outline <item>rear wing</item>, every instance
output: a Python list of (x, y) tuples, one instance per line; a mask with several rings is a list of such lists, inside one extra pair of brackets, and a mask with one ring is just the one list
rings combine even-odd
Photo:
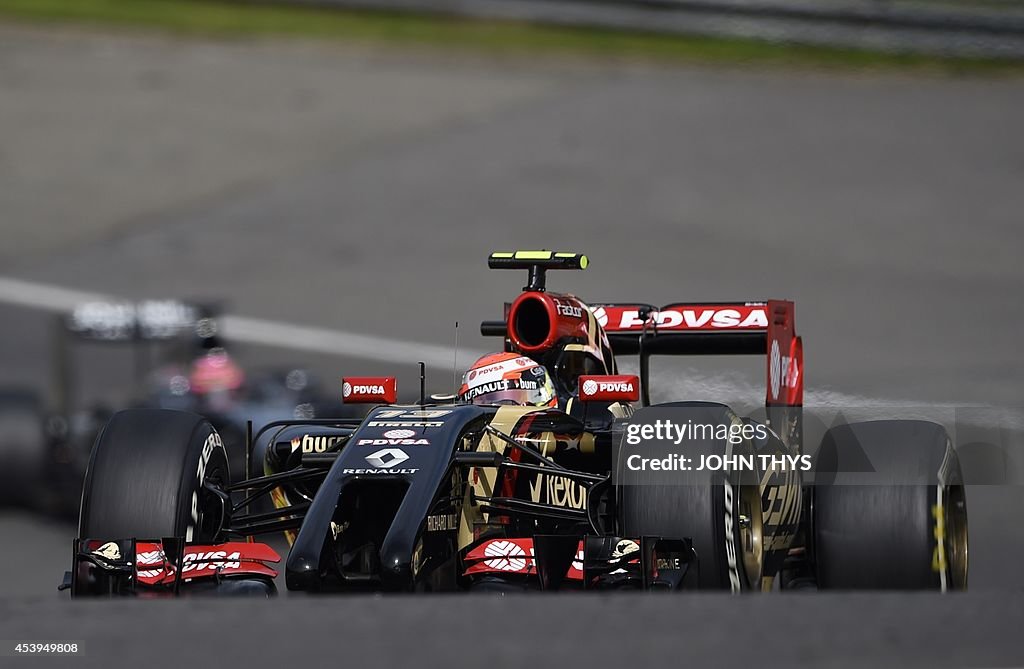
[[(640, 398), (643, 406), (650, 405), (649, 357), (653, 355), (764, 355), (766, 379), (765, 403), (769, 423), (787, 444), (799, 450), (802, 438), (803, 370), (802, 340), (795, 333), (794, 305), (791, 301), (773, 300), (751, 302), (673, 303), (660, 308), (644, 303), (600, 303), (586, 305), (573, 296), (546, 293), (546, 271), (550, 269), (586, 269), (590, 262), (585, 254), (541, 251), (492, 252), (488, 262), (492, 269), (529, 269), (529, 283), (514, 303), (505, 305), (504, 321), (482, 321), (481, 335), (505, 337), (506, 350), (516, 350), (533, 355), (549, 352), (567, 337), (595, 337), (591, 329), (595, 321), (601, 326), (614, 355), (639, 355)], [(588, 307), (594, 318), (584, 317)]]
[(791, 301), (769, 300), (764, 302), (713, 303), (676, 303), (659, 308), (646, 304), (593, 304), (591, 308), (597, 320), (603, 327), (616, 355), (639, 355), (641, 359), (643, 394), (647, 395), (646, 371), (647, 359), (652, 355), (766, 355), (766, 406), (801, 406), (803, 401), (802, 342), (795, 332), (794, 305)]
[(802, 339), (795, 333), (794, 302), (781, 300), (768, 300), (761, 302), (708, 303), (675, 303), (658, 308), (648, 304), (593, 304), (591, 309), (597, 321), (603, 326), (615, 355), (639, 355), (642, 404), (649, 405), (649, 358), (653, 355), (764, 355), (766, 382), (765, 402), (770, 423), (788, 444), (800, 446), (800, 412), (803, 402), (803, 362)]

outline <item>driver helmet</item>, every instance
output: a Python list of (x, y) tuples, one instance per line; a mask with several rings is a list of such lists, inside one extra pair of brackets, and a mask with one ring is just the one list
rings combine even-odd
[(193, 362), (189, 378), (189, 382), (192, 392), (202, 395), (238, 390), (244, 383), (244, 373), (223, 348), (217, 347), (210, 350), (204, 355)]
[(522, 406), (557, 407), (557, 396), (552, 382), (545, 368), (530, 358), (510, 352), (488, 354), (478, 359), (465, 374), (459, 392), (460, 401), (476, 404), (506, 404)]

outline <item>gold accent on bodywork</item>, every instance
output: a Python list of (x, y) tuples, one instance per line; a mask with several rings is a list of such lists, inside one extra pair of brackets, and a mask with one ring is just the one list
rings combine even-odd
[[(271, 490), (270, 495), (273, 503), (276, 509), (282, 509), (291, 505), (284, 490), (279, 486)], [(285, 530), (284, 534), (289, 546), (293, 545), (297, 535), (296, 531), (292, 530)]]
[[(497, 469), (492, 467), (473, 467), (468, 472), (468, 484), (464, 495), (458, 530), (458, 547), (460, 551), (474, 541), (474, 528), (486, 524), (489, 516), (471, 503), (471, 496), (488, 497), (493, 496), (496, 479)], [(490, 426), (509, 436), (521, 419), (528, 414), (543, 410), (544, 407), (501, 406), (490, 421)], [(476, 452), (504, 452), (507, 444), (499, 438), (484, 433), (477, 445)]]

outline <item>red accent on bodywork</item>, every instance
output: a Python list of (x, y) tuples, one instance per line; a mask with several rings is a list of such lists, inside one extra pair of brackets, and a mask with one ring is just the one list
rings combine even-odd
[(793, 302), (772, 300), (769, 304), (770, 316), (766, 341), (766, 406), (801, 406), (803, 399), (803, 361), (802, 340), (795, 334), (795, 311)]
[(607, 305), (594, 308), (599, 321), (607, 333), (634, 332), (655, 328), (660, 331), (756, 331), (766, 329), (768, 320), (768, 305), (761, 303), (745, 304), (719, 304), (697, 305), (674, 304), (650, 312), (646, 321), (639, 319), (640, 312), (647, 307), (640, 305)]
[(640, 392), (640, 386), (639, 377), (635, 375), (584, 375), (579, 377), (579, 399), (585, 401), (634, 402), (639, 400)]
[(382, 403), (394, 404), (397, 399), (397, 383), (395, 377), (342, 377), (342, 403)]
[(560, 340), (566, 337), (586, 339), (588, 336), (589, 308), (575, 296), (532, 291), (522, 293), (510, 306), (507, 316), (507, 330), (508, 336), (516, 350), (527, 353), (535, 353), (552, 349)]
[[(466, 575), (491, 574), (519, 574), (526, 575), (536, 573), (536, 564), (533, 558), (534, 550), (532, 538), (510, 538), (506, 539), (493, 539), (485, 541), (471, 550), (464, 559), (468, 566), (464, 573)], [(580, 540), (577, 551), (577, 559), (572, 562), (566, 577), (570, 580), (582, 581), (583, 577), (583, 542)]]
[(802, 338), (797, 336), (792, 339), (791, 351), (790, 355), (792, 360), (787, 388), (786, 400), (788, 405), (793, 406), (803, 406), (803, 400), (804, 383), (803, 376), (803, 357)]
[[(245, 542), (230, 542), (216, 545), (189, 545), (184, 548), (181, 579), (185, 581), (206, 577), (246, 574), (276, 577), (279, 573), (265, 563), (278, 563), (281, 558), (275, 550), (266, 544)], [(136, 569), (139, 583), (143, 585), (160, 585), (173, 583), (175, 579), (174, 567), (167, 559), (161, 542), (136, 542)]]

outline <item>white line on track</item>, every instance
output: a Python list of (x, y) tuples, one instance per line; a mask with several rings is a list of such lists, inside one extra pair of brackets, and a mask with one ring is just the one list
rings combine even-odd
[[(308, 352), (319, 353), (398, 363), (414, 363), (421, 361), (432, 367), (449, 369), (455, 361), (452, 347), (424, 344), (369, 335), (226, 314), (219, 319), (226, 340)], [(0, 302), (49, 311), (68, 311), (85, 302), (117, 300), (113, 296), (9, 278), (0, 276)], [(479, 350), (461, 350), (459, 356), (476, 357), (483, 354)]]
[[(453, 347), (424, 344), (363, 334), (232, 315), (227, 315), (220, 318), (225, 338), (231, 341), (308, 352), (395, 363), (414, 363), (421, 361), (434, 368), (451, 369), (455, 356)], [(720, 398), (724, 400), (747, 397), (757, 402), (765, 388), (728, 372), (710, 375), (692, 370), (682, 370), (673, 378), (657, 378), (655, 385), (660, 392), (657, 402), (677, 397)], [(49, 311), (69, 311), (83, 302), (117, 300), (115, 296), (26, 281), (0, 276), (0, 302)], [(875, 398), (843, 393), (826, 388), (807, 389), (805, 400), (806, 407), (854, 409), (888, 407), (905, 413), (908, 408), (921, 408), (951, 416), (958, 405), (922, 405), (916, 401)], [(1024, 417), (1017, 411), (991, 407), (998, 415), (998, 424), (1024, 430)], [(480, 351), (460, 349), (459, 360), (474, 359), (484, 353)], [(936, 415), (920, 417), (942, 421), (942, 417)], [(625, 361), (624, 367), (630, 368), (630, 361)]]

